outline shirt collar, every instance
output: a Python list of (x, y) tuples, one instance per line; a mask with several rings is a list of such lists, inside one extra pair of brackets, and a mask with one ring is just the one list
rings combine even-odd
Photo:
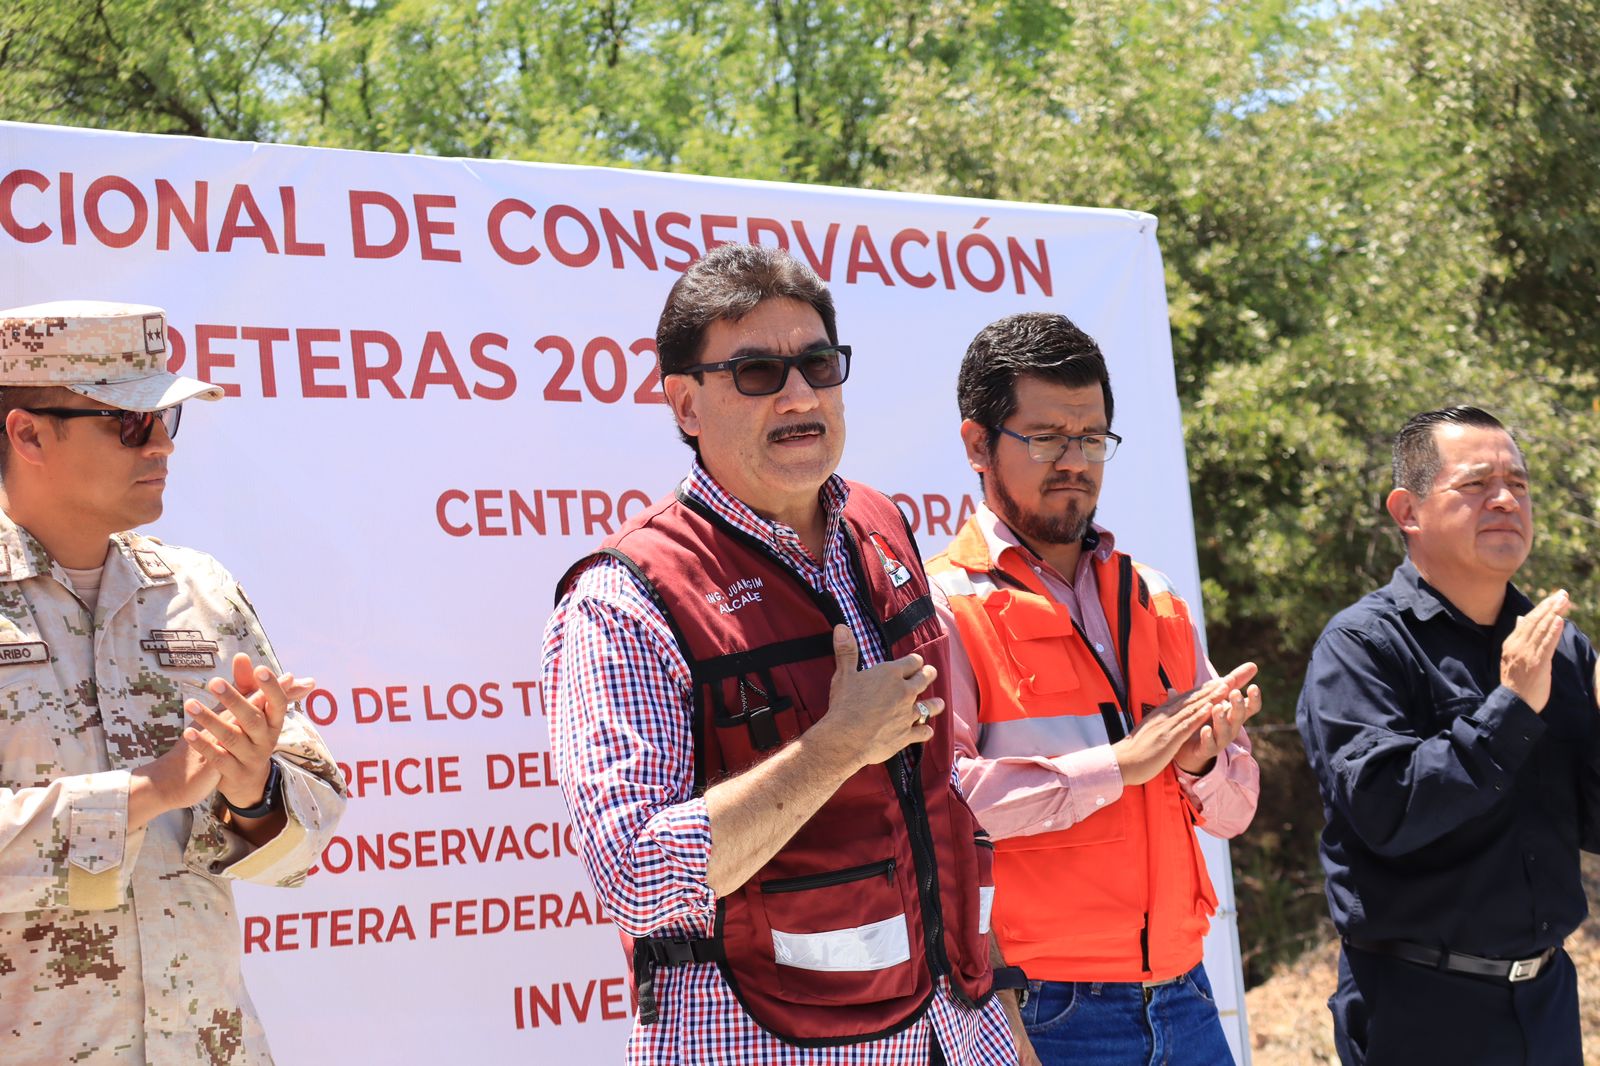
[[(1420, 621), (1427, 622), (1442, 612), (1459, 622), (1477, 629), (1482, 629), (1423, 578), (1408, 554), (1394, 573), (1390, 586), (1391, 593), (1398, 608), (1410, 611)], [(1500, 623), (1506, 621), (1508, 611), (1513, 619), (1531, 609), (1531, 602), (1513, 583), (1508, 583), (1505, 601), (1501, 609)]]
[[(0, 509), (0, 581), (19, 581), (36, 576), (49, 575), (68, 588), (72, 587), (69, 576), (32, 534)], [(102, 588), (115, 570), (125, 567), (133, 573), (135, 581), (142, 588), (175, 581), (173, 573), (157, 549), (160, 542), (136, 532), (130, 531), (112, 535), (105, 558)]]
[[(997, 564), (1006, 550), (1018, 551), (1029, 565), (1049, 566), (1016, 536), (1010, 527), (984, 503), (979, 503), (972, 517), (983, 534), (991, 561)], [(1090, 557), (1101, 562), (1108, 560), (1115, 549), (1115, 536), (1110, 530), (1093, 522), (1084, 539), (1085, 552), (1080, 558), (1080, 570), (1086, 565)], [(1062, 575), (1064, 579), (1077, 575)]]
[[(786, 543), (797, 542), (797, 533), (786, 524), (769, 520), (758, 514), (744, 502), (724, 489), (706, 469), (697, 456), (682, 487), (686, 494), (709, 507), (722, 518), (770, 547), (779, 548)], [(827, 514), (826, 537), (830, 542), (838, 529), (843, 510), (849, 497), (849, 486), (838, 474), (831, 474), (819, 491), (819, 500)]]
[(51, 573), (53, 561), (41, 543), (24, 528), (14, 522), (4, 511), (0, 509), (0, 580), (18, 581), (38, 575)]

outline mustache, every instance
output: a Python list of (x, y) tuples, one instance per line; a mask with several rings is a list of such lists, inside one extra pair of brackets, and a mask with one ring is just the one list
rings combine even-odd
[(770, 443), (775, 443), (788, 439), (809, 434), (826, 435), (827, 427), (821, 422), (807, 422), (794, 424), (777, 428), (769, 432), (766, 440)]
[(1059, 488), (1077, 488), (1092, 492), (1095, 488), (1093, 481), (1085, 477), (1073, 474), (1066, 474), (1052, 477), (1045, 482), (1041, 489), (1046, 491)]

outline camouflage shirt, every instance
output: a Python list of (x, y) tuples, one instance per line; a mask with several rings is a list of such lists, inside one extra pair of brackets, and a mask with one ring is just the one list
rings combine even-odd
[(64, 572), (29, 533), (0, 515), (0, 1060), (30, 1063), (269, 1063), (271, 1053), (241, 977), (239, 937), (230, 880), (287, 886), (301, 884), (345, 806), (344, 785), (328, 751), (302, 712), (291, 709), (276, 751), (288, 824), (275, 838), (256, 848), (223, 824), (218, 793), (192, 808), (166, 812), (140, 830), (127, 830), (129, 771), (167, 751), (182, 734), (185, 697), (200, 694), (180, 681), (227, 675), (235, 652), (280, 669), (252, 607), (235, 580), (211, 557), (136, 534), (117, 534), (107, 555), (96, 611), (85, 609)]

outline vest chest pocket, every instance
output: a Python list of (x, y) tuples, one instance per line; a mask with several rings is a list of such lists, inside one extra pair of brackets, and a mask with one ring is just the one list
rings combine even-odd
[(1076, 631), (1067, 610), (1037, 595), (1003, 589), (987, 598), (985, 606), (992, 621), (1005, 637), (1002, 642), (1017, 673), (1017, 698), (1027, 708), (1042, 704), (1057, 708), (1063, 696), (1079, 689), (1081, 684), (1068, 652), (1069, 641), (1076, 639)]
[(833, 871), (761, 881), (758, 904), (776, 963), (782, 997), (799, 1004), (829, 1003), (859, 1005), (910, 995), (915, 989), (916, 974), (911, 962), (911, 927), (896, 860), (887, 859)]

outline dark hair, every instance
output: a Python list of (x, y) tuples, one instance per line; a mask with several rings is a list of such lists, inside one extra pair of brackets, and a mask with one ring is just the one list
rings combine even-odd
[(987, 428), (990, 448), (999, 437), (999, 427), (1016, 412), (1016, 380), (1023, 375), (1035, 375), (1066, 387), (1101, 386), (1108, 430), (1114, 413), (1114, 400), (1104, 357), (1097, 343), (1062, 314), (1035, 312), (1007, 316), (983, 328), (969, 345), (958, 375), (958, 404), (962, 417)]
[[(830, 291), (813, 270), (784, 251), (759, 245), (727, 244), (715, 248), (688, 268), (671, 288), (656, 328), (657, 361), (662, 376), (684, 372), (701, 359), (707, 329), (716, 321), (742, 319), (768, 299), (792, 299), (810, 305), (818, 312), (830, 344), (838, 343), (835, 309)], [(698, 452), (697, 441), (680, 431), (680, 437)]]
[[(8, 433), (5, 428), (10, 413), (18, 408), (62, 406), (73, 393), (64, 386), (0, 386), (0, 478), (4, 475), (9, 466), (11, 455), (11, 447)], [(59, 436), (66, 423), (60, 423), (56, 431)]]
[(1427, 495), (1442, 467), (1435, 434), (1438, 425), (1449, 424), (1501, 430), (1511, 436), (1510, 431), (1493, 415), (1477, 407), (1466, 405), (1458, 405), (1447, 408), (1419, 413), (1409, 418), (1394, 439), (1392, 450), (1393, 487), (1406, 489), (1419, 496)]

